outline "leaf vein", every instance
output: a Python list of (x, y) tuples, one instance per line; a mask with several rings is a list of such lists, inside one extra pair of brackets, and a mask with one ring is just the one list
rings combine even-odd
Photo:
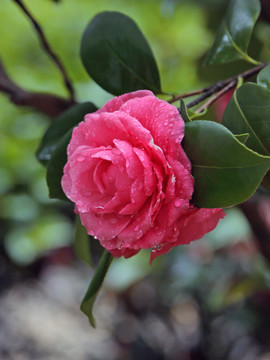
[[(201, 165), (196, 164), (192, 164), (192, 168), (201, 168), (212, 169), (223, 170), (240, 169), (245, 169), (257, 167), (261, 167), (264, 165), (262, 164), (257, 164), (242, 166), (225, 166), (223, 167), (219, 166)], [(270, 158), (269, 159), (270, 161)]]
[(154, 89), (158, 93), (161, 91), (155, 86), (157, 85), (151, 84), (144, 79), (140, 76), (131, 68), (127, 65), (123, 59), (121, 59), (121, 58), (113, 48), (103, 36), (103, 34), (99, 32), (100, 35), (105, 45), (106, 46), (110, 49), (112, 53), (115, 57), (122, 65), (125, 68), (149, 88)]
[(236, 93), (234, 96), (234, 100), (239, 111), (241, 116), (243, 119), (246, 125), (250, 130), (253, 134), (259, 144), (265, 152), (266, 154), (270, 154), (269, 153), (263, 144), (260, 139), (251, 125), (248, 121), (245, 115), (242, 110), (240, 105), (237, 99)]

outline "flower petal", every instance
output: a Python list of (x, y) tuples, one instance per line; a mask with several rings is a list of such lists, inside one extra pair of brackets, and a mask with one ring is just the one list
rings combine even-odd
[(129, 115), (137, 119), (145, 128), (149, 130), (154, 140), (154, 143), (162, 149), (164, 153), (176, 157), (179, 151), (181, 141), (184, 134), (184, 122), (180, 116), (176, 107), (167, 103), (167, 102), (152, 96), (145, 96), (147, 97), (137, 98), (129, 100), (121, 106), (120, 110), (124, 112), (128, 112)]
[(115, 97), (107, 102), (102, 108), (97, 111), (97, 113), (108, 112), (114, 112), (119, 110), (121, 106), (129, 100), (131, 99), (140, 98), (147, 96), (153, 96), (154, 98), (154, 94), (151, 91), (147, 90), (140, 90), (133, 92), (121, 95), (122, 96)]

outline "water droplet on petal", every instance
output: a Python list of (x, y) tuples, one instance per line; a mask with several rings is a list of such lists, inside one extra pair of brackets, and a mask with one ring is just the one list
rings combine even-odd
[(154, 246), (151, 251), (153, 253), (160, 251), (162, 246), (159, 244), (158, 244)]
[(104, 207), (102, 206), (95, 206), (95, 209), (99, 209), (104, 210)]
[(120, 242), (117, 246), (118, 250), (121, 250), (124, 244), (124, 242)]
[(182, 205), (182, 200), (178, 198), (179, 199), (175, 199), (174, 203), (175, 207), (179, 207), (178, 208)]
[(85, 161), (85, 156), (78, 156), (77, 160), (78, 162), (82, 162)]

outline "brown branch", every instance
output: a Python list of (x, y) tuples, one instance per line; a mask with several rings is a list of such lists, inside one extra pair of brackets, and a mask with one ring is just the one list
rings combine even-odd
[(236, 85), (240, 77), (244, 80), (246, 80), (256, 74), (261, 70), (267, 65), (270, 63), (263, 63), (242, 73), (223, 81), (220, 81), (205, 89), (207, 89), (207, 90), (203, 95), (191, 102), (186, 105), (189, 109), (190, 108), (200, 103), (204, 100), (216, 93), (227, 86), (229, 83), (234, 82)]
[(197, 113), (201, 113), (202, 112), (210, 106), (227, 92), (231, 89), (235, 87), (237, 82), (236, 80), (237, 79), (233, 80), (225, 87), (215, 94), (199, 108), (195, 111)]
[(27, 91), (16, 84), (12, 81), (6, 72), (4, 68), (2, 63), (0, 61), (0, 91), (4, 93), (9, 95), (11, 101), (15, 104), (21, 106), (28, 106), (33, 108), (43, 113), (52, 117), (58, 116), (60, 114), (75, 103), (73, 100), (69, 100), (49, 94), (37, 93)]
[(70, 80), (64, 67), (59, 58), (54, 52), (49, 44), (41, 27), (36, 20), (23, 3), (22, 0), (13, 0), (22, 10), (24, 12), (31, 22), (35, 29), (39, 38), (41, 45), (50, 58), (51, 58), (56, 65), (60, 71), (65, 85), (70, 95), (70, 100), (74, 100), (74, 91), (73, 86)]
[(264, 258), (270, 263), (270, 235), (269, 216), (270, 204), (269, 197), (256, 193), (255, 195), (245, 202), (239, 205), (240, 208), (244, 214), (250, 225), (254, 235), (255, 235), (259, 249)]
[(261, 14), (262, 20), (263, 18), (266, 22), (270, 23), (270, 5), (269, 0), (260, 0), (261, 4)]
[[(242, 73), (228, 79), (220, 81), (214, 84), (204, 88), (187, 93), (176, 95), (167, 102), (172, 103), (183, 98), (190, 97), (199, 94), (203, 94), (186, 105), (189, 109), (190, 108), (200, 103), (211, 96), (219, 92), (230, 84), (236, 85), (240, 77), (246, 80), (256, 74), (270, 63), (263, 63)], [(213, 99), (210, 103), (210, 105), (219, 98), (218, 97)], [(231, 87), (228, 88), (222, 95), (226, 93)], [(180, 111), (180, 107), (178, 110)]]
[(173, 99), (168, 100), (168, 103), (172, 104), (173, 103), (181, 99), (201, 94), (207, 91), (210, 87), (206, 87), (208, 88), (205, 88), (189, 92), (182, 94), (177, 95), (172, 98)]

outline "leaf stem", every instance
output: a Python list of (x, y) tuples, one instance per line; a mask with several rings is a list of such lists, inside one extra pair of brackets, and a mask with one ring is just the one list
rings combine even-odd
[(90, 283), (89, 287), (81, 304), (80, 308), (83, 313), (87, 316), (92, 327), (96, 327), (95, 320), (92, 312), (95, 300), (101, 288), (107, 272), (110, 266), (113, 259), (114, 259), (112, 255), (105, 250), (104, 250), (95, 273)]
[(37, 21), (29, 11), (24, 4), (22, 0), (13, 0), (21, 9), (29, 19), (34, 27), (39, 38), (41, 44), (45, 51), (53, 61), (56, 65), (60, 71), (65, 85), (70, 95), (70, 100), (73, 101), (75, 97), (74, 93), (74, 89), (71, 80), (70, 80), (64, 67), (58, 56), (55, 54), (47, 40), (43, 30)]
[(256, 65), (260, 65), (260, 62), (252, 58), (247, 54), (244, 54), (243, 56), (244, 60), (245, 60), (251, 64)]

